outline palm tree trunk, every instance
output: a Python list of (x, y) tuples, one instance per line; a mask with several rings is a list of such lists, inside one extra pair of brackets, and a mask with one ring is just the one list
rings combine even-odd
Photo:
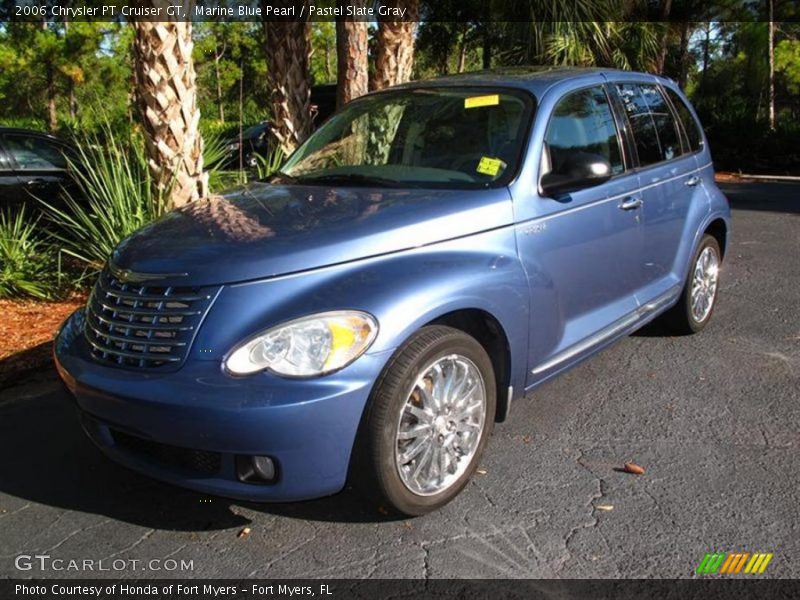
[(669, 18), (671, 10), (672, 0), (662, 0), (661, 7), (661, 19), (664, 29), (662, 34), (661, 45), (657, 61), (657, 74), (664, 74), (664, 70), (666, 62), (666, 58), (669, 44), (670, 28)]
[(377, 47), (374, 78), (371, 84), (371, 89), (378, 90), (409, 81), (413, 71), (415, 38), (419, 17), (419, 0), (388, 0), (382, 4), (388, 7), (406, 9), (405, 16), (403, 21), (383, 19), (379, 21), (377, 37)]
[(468, 51), (467, 42), (467, 33), (468, 25), (465, 23), (462, 27), (459, 43), (457, 71), (459, 73), (463, 73), (466, 67), (467, 49)]
[(707, 73), (710, 61), (710, 46), (711, 22), (705, 22), (704, 27), (704, 33), (705, 33), (703, 45), (702, 67), (699, 91), (701, 97), (705, 97), (705, 92)]
[(70, 117), (73, 121), (77, 118), (78, 110), (78, 104), (75, 92), (75, 83), (72, 81), (70, 81), (68, 96), (69, 109)]
[(681, 23), (681, 30), (679, 60), (678, 84), (681, 88), (685, 88), (687, 82), (690, 57), (689, 52), (689, 42), (691, 34), (691, 23), (687, 21)]
[[(310, 79), (310, 25), (307, 19), (308, 5), (302, 13), (307, 16), (301, 20), (271, 21), (263, 21), (267, 40), (265, 46), (269, 81), (272, 92), (272, 131), (285, 155), (289, 154), (307, 137), (311, 130)], [(263, 0), (262, 5), (264, 12), (268, 5), (278, 8), (296, 7), (299, 12), (299, 3), (288, 0)]]
[(325, 41), (324, 53), (325, 63), (326, 82), (330, 82), (332, 78), (331, 55), (331, 51), (329, 39), (326, 36)]
[(57, 129), (57, 95), (55, 81), (55, 75), (52, 68), (48, 67), (46, 71), (46, 89), (48, 113), (48, 123), (50, 132), (55, 133)]
[(192, 26), (190, 21), (178, 22), (153, 22), (134, 20), (132, 24), (135, 31), (134, 49), (136, 94), (136, 102), (144, 134), (155, 195), (169, 207), (179, 207), (207, 195), (207, 177), (203, 170), (203, 141), (199, 129), (200, 112), (197, 106), (196, 76), (192, 56)]
[(221, 76), (219, 64), (220, 60), (224, 55), (226, 49), (224, 44), (222, 51), (218, 52), (215, 44), (214, 65), (216, 84), (216, 92), (219, 116), (220, 123), (225, 123), (225, 118), (223, 97), (221, 81)]
[(769, 29), (768, 33), (769, 57), (769, 90), (768, 94), (769, 110), (769, 127), (770, 131), (775, 131), (776, 127), (775, 118), (775, 80), (774, 47), (775, 28), (774, 23), (774, 0), (769, 0)]
[[(337, 109), (353, 99), (367, 93), (368, 89), (368, 23), (348, 16), (337, 17), (336, 24), (337, 70), (338, 85), (337, 90)], [(337, 5), (342, 7), (348, 4), (348, 0), (338, 0)]]
[(490, 14), (488, 11), (488, 4), (487, 2), (485, 15), (487, 19), (482, 25), (482, 69), (490, 69), (492, 65), (493, 39), (493, 35), (492, 24), (488, 18)]

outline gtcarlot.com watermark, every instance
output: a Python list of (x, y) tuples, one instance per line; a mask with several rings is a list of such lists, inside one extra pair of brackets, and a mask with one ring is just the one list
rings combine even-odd
[(149, 571), (173, 572), (194, 571), (194, 560), (174, 559), (170, 558), (145, 560), (135, 559), (70, 559), (54, 558), (46, 554), (31, 555), (23, 554), (16, 557), (14, 562), (16, 570), (23, 571), (65, 571), (98, 572)]

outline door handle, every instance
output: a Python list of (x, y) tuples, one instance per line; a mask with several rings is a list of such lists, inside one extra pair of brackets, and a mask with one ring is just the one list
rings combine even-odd
[(631, 210), (636, 209), (642, 206), (643, 202), (641, 198), (635, 197), (626, 197), (619, 206), (620, 209), (625, 210)]
[(25, 185), (33, 187), (37, 187), (41, 186), (46, 185), (47, 182), (43, 179), (38, 178), (34, 178), (27, 181), (26, 181)]
[(685, 185), (692, 187), (697, 186), (700, 182), (700, 178), (695, 175), (686, 180)]

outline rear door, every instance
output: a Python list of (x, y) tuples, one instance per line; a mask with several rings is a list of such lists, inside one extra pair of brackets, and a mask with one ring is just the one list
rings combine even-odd
[(643, 229), (643, 265), (641, 287), (636, 296), (643, 305), (669, 301), (680, 291), (682, 268), (676, 262), (693, 201), (703, 202), (705, 197), (701, 190), (697, 196), (699, 180), (696, 161), (661, 87), (654, 83), (622, 82), (614, 84), (633, 139), (641, 188)]

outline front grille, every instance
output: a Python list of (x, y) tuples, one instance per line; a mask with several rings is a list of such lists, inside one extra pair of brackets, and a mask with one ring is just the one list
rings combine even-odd
[(116, 445), (121, 449), (136, 457), (144, 459), (162, 466), (174, 467), (184, 470), (211, 475), (219, 473), (221, 465), (221, 454), (217, 452), (198, 450), (183, 448), (148, 440), (113, 429), (111, 429), (111, 434)]
[(105, 269), (101, 274), (87, 304), (85, 333), (95, 359), (100, 362), (136, 369), (177, 367), (184, 361), (197, 329), (212, 300), (215, 291), (208, 288), (155, 286), (121, 282)]

